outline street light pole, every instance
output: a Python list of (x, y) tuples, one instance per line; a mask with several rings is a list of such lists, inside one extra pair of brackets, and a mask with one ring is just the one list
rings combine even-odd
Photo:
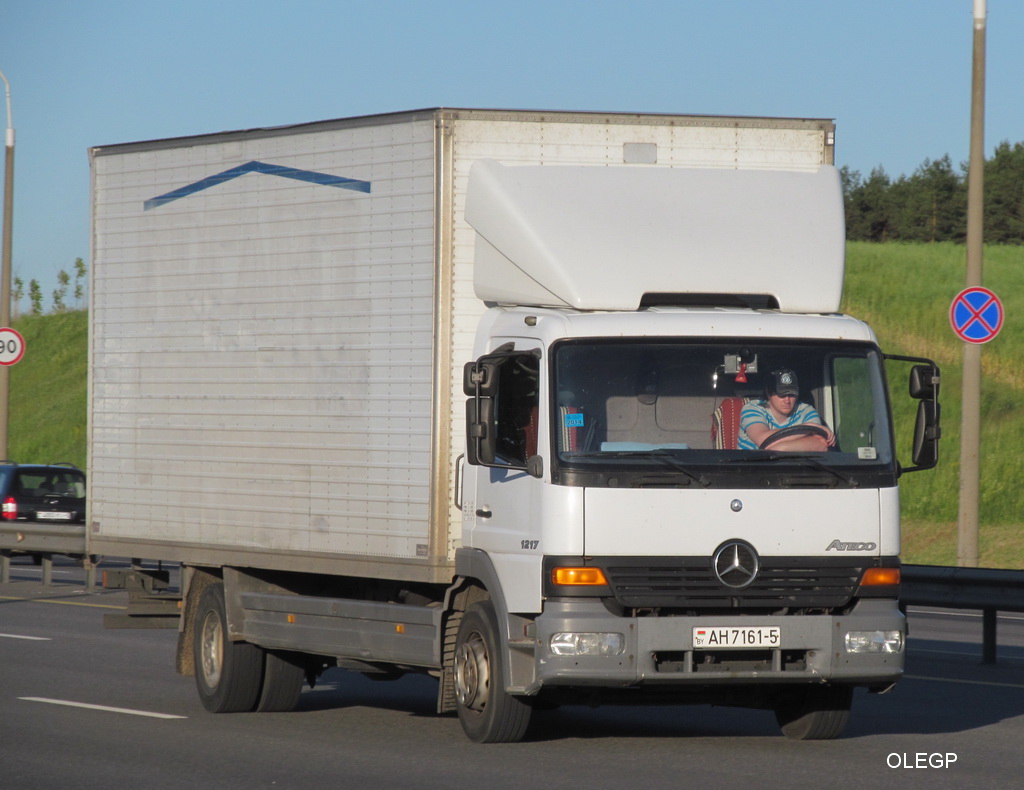
[[(13, 209), (13, 187), (14, 147), (15, 137), (12, 118), (10, 84), (1, 70), (0, 75), (5, 87), (7, 122), (5, 141), (5, 169), (2, 246), (2, 266), (0, 266), (0, 327), (10, 326), (11, 310), (11, 268)], [(0, 366), (0, 459), (6, 459), (8, 455), (9, 376), (9, 365)]]

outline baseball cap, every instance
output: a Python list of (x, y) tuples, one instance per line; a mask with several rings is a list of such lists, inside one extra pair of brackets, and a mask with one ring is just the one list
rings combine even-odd
[(771, 371), (768, 387), (769, 394), (773, 394), (781, 396), (798, 396), (799, 392), (799, 385), (796, 375), (792, 370), (786, 369)]

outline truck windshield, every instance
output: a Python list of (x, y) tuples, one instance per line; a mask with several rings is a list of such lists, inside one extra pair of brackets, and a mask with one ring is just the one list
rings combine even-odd
[[(731, 342), (726, 341), (646, 342), (588, 339), (561, 343), (553, 352), (554, 441), (560, 466), (584, 471), (643, 466), (691, 471), (701, 467), (766, 469), (773, 465), (862, 470), (894, 469), (894, 458), (882, 357), (874, 344), (827, 341)], [(815, 441), (760, 441), (765, 430), (778, 431), (785, 427), (791, 439), (821, 438)], [(790, 401), (772, 410), (771, 394)]]

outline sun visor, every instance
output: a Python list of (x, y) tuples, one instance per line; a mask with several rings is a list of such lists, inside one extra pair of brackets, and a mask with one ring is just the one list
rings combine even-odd
[(771, 296), (786, 312), (836, 312), (840, 304), (844, 271), (845, 225), (839, 172), (832, 166), (800, 171), (673, 168), (637, 166), (505, 166), (491, 160), (476, 161), (470, 172), (465, 217), (475, 231), (474, 287), (477, 297), (487, 302), (595, 310), (636, 310), (646, 294), (747, 294)]

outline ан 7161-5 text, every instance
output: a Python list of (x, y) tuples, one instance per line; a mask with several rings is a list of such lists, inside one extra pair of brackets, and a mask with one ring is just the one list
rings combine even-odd
[(781, 627), (713, 627), (694, 627), (692, 635), (694, 649), (701, 649), (727, 647), (732, 648), (776, 648), (781, 646)]

